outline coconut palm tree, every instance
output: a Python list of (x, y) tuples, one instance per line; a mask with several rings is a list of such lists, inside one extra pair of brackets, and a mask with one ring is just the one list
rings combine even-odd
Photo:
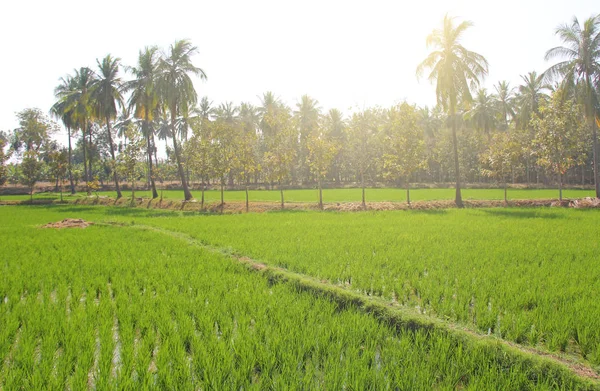
[(54, 93), (57, 100), (53, 106), (52, 106), (50, 111), (53, 116), (61, 121), (67, 130), (68, 140), (68, 160), (67, 167), (70, 186), (71, 194), (75, 194), (76, 192), (73, 179), (72, 170), (72, 153), (71, 132), (76, 126), (72, 112), (68, 110), (69, 104), (67, 100), (63, 98), (68, 95), (74, 87), (74, 80), (70, 75), (65, 78), (61, 78), (60, 83), (55, 89)]
[(156, 83), (158, 60), (158, 49), (155, 47), (147, 47), (139, 52), (137, 64), (135, 67), (128, 67), (127, 70), (134, 75), (134, 79), (125, 84), (125, 90), (130, 91), (131, 93), (128, 103), (129, 108), (133, 110), (134, 116), (142, 121), (142, 132), (146, 141), (146, 152), (148, 156), (148, 168), (153, 200), (159, 196), (156, 188), (153, 171), (152, 158), (152, 154), (154, 150), (154, 133), (152, 130), (152, 123), (158, 106), (159, 100)]
[(460, 175), (457, 139), (457, 120), (456, 115), (459, 102), (472, 101), (471, 88), (478, 86), (480, 80), (488, 74), (488, 62), (482, 55), (468, 50), (459, 43), (465, 31), (474, 24), (466, 20), (455, 26), (454, 19), (446, 14), (440, 28), (435, 30), (428, 36), (426, 42), (427, 46), (436, 48), (417, 68), (417, 77), (420, 77), (428, 68), (430, 72), (428, 78), (431, 82), (436, 81), (436, 94), (438, 103), (447, 111), (452, 127), (453, 150), (456, 181), (456, 196), (455, 201), (458, 207), (463, 206), (460, 185)]
[(498, 110), (494, 96), (490, 94), (488, 94), (486, 88), (478, 89), (472, 108), (464, 114), (465, 119), (472, 120), (476, 128), (484, 131), (489, 141), (491, 137), (491, 130), (495, 127), (496, 117)]
[(215, 110), (212, 106), (213, 102), (208, 100), (208, 97), (204, 96), (201, 100), (198, 108), (201, 118), (206, 120), (210, 119), (210, 117), (214, 115), (215, 111)]
[(197, 94), (190, 75), (195, 75), (204, 80), (207, 78), (205, 72), (192, 64), (191, 58), (197, 51), (196, 47), (186, 40), (179, 40), (170, 46), (169, 53), (165, 54), (160, 60), (158, 67), (158, 73), (157, 84), (160, 97), (167, 108), (170, 116), (171, 137), (173, 142), (174, 151), (178, 167), (178, 171), (184, 191), (184, 196), (185, 200), (190, 200), (193, 198), (189, 189), (182, 163), (181, 152), (178, 142), (178, 135), (176, 131), (176, 124), (177, 118), (185, 107), (185, 106), (194, 107), (197, 101)]
[(507, 130), (509, 123), (509, 118), (515, 118), (514, 94), (514, 90), (507, 81), (501, 81), (494, 87), (496, 92), (496, 101), (500, 115), (503, 125), (503, 130)]
[(94, 84), (92, 92), (92, 105), (94, 106), (95, 116), (105, 122), (106, 129), (112, 161), (113, 178), (118, 199), (122, 197), (116, 166), (116, 159), (111, 126), (111, 121), (116, 119), (118, 112), (117, 105), (124, 107), (122, 92), (122, 81), (119, 76), (120, 58), (114, 58), (109, 54), (101, 60), (97, 60), (99, 72), (98, 77)]
[[(66, 110), (71, 113), (74, 125), (82, 132), (82, 140), (84, 167), (84, 181), (89, 182), (92, 178), (91, 174), (92, 170), (91, 153), (87, 151), (92, 147), (87, 145), (86, 137), (89, 133), (91, 143), (91, 121), (93, 117), (93, 110), (92, 106), (91, 95), (96, 79), (95, 73), (89, 68), (85, 67), (81, 67), (78, 71), (77, 68), (73, 77), (72, 84), (69, 89), (62, 97), (65, 101), (67, 105)], [(88, 187), (88, 195), (91, 191)]]
[(598, 173), (598, 148), (596, 114), (595, 105), (599, 98), (596, 92), (596, 87), (600, 81), (600, 14), (586, 19), (582, 27), (575, 16), (570, 25), (566, 24), (558, 26), (555, 33), (563, 40), (564, 46), (558, 46), (547, 51), (545, 58), (549, 60), (559, 58), (564, 60), (550, 67), (544, 74), (547, 80), (562, 78), (562, 86), (568, 91), (573, 91), (577, 85), (582, 89), (583, 93), (579, 95), (585, 110), (586, 121), (592, 133), (593, 143), (593, 168), (596, 193), (596, 197), (600, 198), (600, 185)]
[(522, 76), (523, 84), (518, 87), (519, 95), (515, 98), (519, 106), (518, 122), (517, 126), (521, 128), (530, 128), (530, 120), (534, 114), (539, 114), (539, 106), (542, 101), (548, 98), (548, 95), (544, 92), (552, 88), (544, 82), (544, 75), (539, 75), (534, 71)]
[(328, 111), (324, 118), (324, 125), (327, 133), (327, 137), (337, 146), (336, 151), (331, 164), (331, 175), (336, 182), (341, 182), (341, 165), (344, 151), (347, 143), (346, 122), (343, 113), (338, 109), (333, 108)]

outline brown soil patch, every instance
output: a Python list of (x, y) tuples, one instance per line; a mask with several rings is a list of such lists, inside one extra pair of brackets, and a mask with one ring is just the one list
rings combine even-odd
[(48, 223), (41, 228), (52, 228), (56, 229), (69, 228), (85, 228), (94, 223), (88, 222), (82, 219), (75, 219), (67, 218), (61, 221), (53, 223)]

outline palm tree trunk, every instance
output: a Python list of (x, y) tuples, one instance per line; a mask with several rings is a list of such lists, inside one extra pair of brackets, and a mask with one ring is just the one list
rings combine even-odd
[(86, 148), (86, 130), (85, 124), (82, 130), (82, 143), (83, 151), (84, 173), (84, 179), (87, 193), (88, 197), (91, 193), (88, 184), (89, 180), (88, 171), (87, 146)]
[(407, 178), (406, 185), (407, 204), (410, 206), (411, 202), (410, 197), (410, 182)]
[(154, 179), (153, 170), (152, 157), (153, 143), (151, 143), (148, 115), (146, 110), (144, 121), (142, 125), (145, 129), (145, 132), (147, 144), (147, 148), (149, 175), (150, 182), (152, 193), (152, 199), (156, 199), (158, 196)]
[(89, 141), (88, 143), (89, 147), (88, 156), (89, 162), (88, 167), (90, 172), (89, 175), (90, 182), (93, 178), (93, 165), (92, 148), (93, 144), (92, 137), (92, 132), (91, 127), (87, 123)]
[(107, 115), (106, 120), (106, 122), (108, 139), (110, 146), (111, 157), (112, 159), (113, 165), (112, 170), (113, 168), (113, 177), (117, 194), (117, 199), (120, 199), (122, 196), (119, 184), (118, 176), (116, 168), (116, 161), (114, 148), (111, 131), (110, 124), (110, 120)]
[(71, 130), (68, 126), (67, 128), (68, 138), (68, 172), (70, 184), (71, 192), (72, 195), (76, 194), (75, 193), (75, 188), (72, 173), (72, 153), (71, 134)]
[(452, 129), (453, 151), (455, 168), (456, 182), (455, 188), (456, 188), (455, 202), (458, 208), (462, 208), (463, 206), (461, 191), (460, 182), (460, 174), (458, 153), (457, 132), (457, 127), (455, 115), (455, 108), (451, 107), (450, 113), (451, 117)]
[(597, 127), (596, 122), (594, 117), (591, 122), (592, 122), (593, 144), (593, 171), (595, 188), (596, 198), (600, 198), (600, 185), (598, 169), (598, 146)]
[(181, 156), (177, 141), (175, 126), (175, 119), (176, 109), (172, 107), (171, 112), (171, 129), (174, 147), (174, 152), (175, 152), (178, 169), (178, 171), (184, 192), (184, 197), (186, 201), (190, 201), (193, 197), (189, 189), (186, 179), (186, 175), (181, 162)]

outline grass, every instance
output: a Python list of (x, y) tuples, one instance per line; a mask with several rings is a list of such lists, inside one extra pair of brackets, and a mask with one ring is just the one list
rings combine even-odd
[(395, 301), (403, 306), (512, 341), (578, 356), (594, 365), (600, 365), (600, 331), (597, 327), (600, 311), (597, 295), (600, 290), (600, 227), (597, 223), (600, 210), (528, 209), (500, 209), (368, 212), (354, 214), (309, 212), (252, 214), (217, 216), (122, 208), (64, 207), (50, 210), (73, 211), (74, 217), (89, 215), (93, 219), (134, 221), (192, 235), (205, 243), (249, 256), (268, 264), (329, 281), (359, 292)]
[[(387, 188), (383, 189), (366, 189), (367, 202), (406, 202), (406, 191), (402, 189)], [(553, 189), (508, 189), (508, 199), (558, 199), (558, 190)], [(454, 189), (411, 189), (411, 201), (453, 200), (455, 193)], [(324, 202), (361, 202), (361, 189), (324, 189), (323, 194)], [(504, 200), (504, 189), (464, 189), (462, 194), (465, 200)], [(284, 190), (284, 197), (286, 202), (306, 202), (315, 203), (319, 200), (317, 190), (304, 189), (302, 190)], [(280, 194), (278, 190), (250, 190), (249, 195), (250, 202), (280, 202)], [(594, 196), (594, 190), (567, 189), (563, 191), (564, 198), (581, 198)], [(225, 202), (244, 201), (246, 196), (244, 191), (225, 191)], [(163, 195), (164, 199), (183, 200), (183, 192), (179, 190), (164, 190)], [(216, 190), (205, 191), (205, 202), (215, 202), (220, 201), (220, 192)], [(29, 195), (0, 195), (0, 200), (29, 200)], [(55, 193), (39, 193), (34, 195), (34, 199), (59, 199), (59, 195)], [(136, 197), (151, 198), (151, 191), (136, 191)], [(86, 193), (80, 193), (73, 196), (69, 194), (63, 194), (66, 200), (84, 197)], [(116, 197), (116, 192), (98, 192), (102, 196)], [(192, 192), (196, 198), (200, 200), (201, 192), (197, 190)], [(124, 197), (130, 197), (131, 192), (123, 192)]]
[[(180, 216), (152, 211), (83, 207), (17, 207), (1, 206), (0, 235), (3, 243), (0, 255), (0, 386), (6, 389), (88, 388), (149, 389), (460, 389), (592, 389), (590, 385), (569, 374), (549, 368), (541, 369), (529, 362), (490, 348), (451, 338), (436, 331), (395, 329), (355, 309), (306, 292), (291, 284), (283, 284), (249, 272), (239, 263), (160, 233), (115, 226), (93, 226), (86, 229), (56, 230), (39, 229), (40, 224), (68, 217), (73, 217), (140, 222), (145, 220), (163, 223), (168, 220), (186, 225), (201, 223), (211, 227), (216, 220)], [(267, 217), (286, 217), (290, 215), (276, 214)]]

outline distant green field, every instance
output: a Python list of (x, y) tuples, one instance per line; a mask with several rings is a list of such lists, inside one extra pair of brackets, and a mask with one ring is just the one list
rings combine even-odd
[[(449, 390), (590, 389), (574, 376), (533, 365), (500, 352), (490, 344), (489, 350), (435, 331), (394, 329), (351, 307), (343, 308), (322, 297), (299, 291), (292, 285), (271, 282), (232, 260), (160, 233), (121, 226), (94, 226), (84, 229), (55, 230), (39, 229), (40, 224), (69, 217), (154, 224), (193, 233), (212, 243), (226, 243), (270, 261), (324, 276), (346, 263), (345, 279), (355, 275), (362, 287), (370, 277), (375, 288), (383, 281), (383, 273), (400, 282), (397, 268), (386, 270), (376, 257), (400, 260), (412, 252), (394, 253), (400, 248), (413, 246), (405, 221), (396, 214), (352, 214), (359, 220), (335, 222), (337, 215), (319, 213), (244, 215), (242, 221), (222, 216), (211, 218), (126, 208), (104, 208), (69, 206), (27, 207), (0, 206), (0, 389), (326, 389), (330, 390), (431, 389)], [(477, 283), (467, 261), (463, 266), (444, 263), (442, 269), (451, 274), (462, 273), (461, 283), (455, 285), (457, 308)], [(408, 270), (407, 281), (420, 281), (426, 266), (431, 280), (440, 281), (441, 272), (425, 260)], [(261, 230), (272, 239), (292, 239), (286, 244), (266, 241), (282, 253), (276, 258), (256, 241)], [(417, 224), (432, 223), (436, 215), (405, 214)], [(363, 224), (372, 231), (364, 238), (351, 236)], [(350, 253), (339, 252), (342, 244), (333, 241), (345, 236)], [(390, 237), (405, 245), (384, 250)], [(493, 269), (501, 268), (506, 259), (500, 256)], [(433, 292), (431, 286), (423, 283), (423, 293)], [(505, 281), (498, 281), (498, 292), (507, 287)], [(525, 278), (532, 278), (531, 270), (524, 269)], [(502, 217), (487, 216), (503, 224)], [(489, 278), (489, 273), (481, 275), (481, 283)], [(255, 233), (243, 234), (241, 230), (249, 228)], [(342, 255), (343, 263), (330, 261)], [(578, 283), (588, 287), (587, 277)], [(194, 224), (202, 224), (202, 230), (193, 229)], [(352, 259), (362, 252), (368, 256)], [(459, 214), (448, 220), (461, 220)]]
[[(508, 189), (508, 198), (513, 200), (526, 199), (558, 199), (558, 190), (552, 189)], [(402, 189), (386, 188), (384, 189), (366, 189), (367, 202), (397, 201), (406, 202), (406, 190)], [(411, 194), (411, 201), (449, 200), (453, 200), (455, 193), (454, 189), (412, 189)], [(324, 189), (323, 194), (324, 202), (361, 202), (361, 189)], [(465, 200), (502, 200), (504, 196), (503, 189), (464, 189), (462, 193)], [(284, 190), (284, 198), (286, 202), (318, 202), (318, 190)], [(251, 202), (278, 202), (280, 198), (279, 190), (254, 190), (249, 192), (249, 198)], [(594, 196), (594, 190), (563, 190), (563, 198), (578, 198)], [(245, 201), (245, 191), (225, 191), (225, 201)], [(179, 200), (183, 199), (183, 192), (179, 190), (168, 190), (163, 192), (163, 198)], [(215, 190), (205, 191), (205, 201), (210, 202), (220, 202), (220, 192)], [(34, 199), (58, 199), (59, 195), (52, 193), (39, 193), (34, 195)], [(25, 200), (30, 199), (28, 195), (11, 196), (7, 195), (0, 195), (0, 200)], [(150, 198), (152, 193), (148, 191), (136, 191), (136, 197)], [(116, 192), (99, 192), (98, 195), (116, 197)], [(85, 196), (84, 192), (73, 196), (64, 195), (65, 199)], [(198, 199), (202, 196), (200, 191), (193, 191), (193, 195)], [(124, 197), (130, 197), (131, 192), (124, 192)]]

